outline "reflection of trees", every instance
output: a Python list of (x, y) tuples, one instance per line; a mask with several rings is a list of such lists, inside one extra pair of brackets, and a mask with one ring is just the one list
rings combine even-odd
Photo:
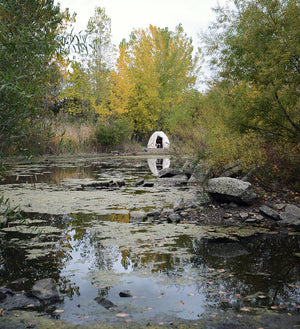
[[(219, 277), (214, 276), (207, 272), (207, 280), (213, 283), (211, 287), (217, 290), (224, 290), (233, 295), (249, 296), (259, 292), (267, 297), (266, 299), (251, 299), (260, 305), (268, 303), (287, 303), (290, 301), (296, 303), (290, 299), (295, 298), (294, 290), (294, 286), (299, 284), (299, 264), (296, 257), (292, 254), (295, 250), (299, 250), (299, 237), (295, 236), (287, 237), (283, 237), (266, 235), (235, 243), (241, 249), (247, 249), (249, 253), (234, 257), (218, 257), (214, 249), (217, 249), (218, 243), (201, 240), (195, 241), (194, 246), (195, 257), (192, 260), (195, 267), (222, 269), (226, 270), (225, 274), (221, 273)], [(213, 298), (213, 295), (207, 294), (209, 299)], [(234, 275), (228, 275), (229, 272)], [(222, 296), (219, 296), (220, 301)]]
[[(192, 238), (184, 235), (159, 240), (153, 239), (137, 240), (135, 246), (128, 247), (105, 243), (106, 236), (102, 238), (97, 229), (94, 233), (91, 222), (98, 220), (98, 216), (77, 214), (71, 217), (52, 218), (52, 223), (62, 228), (63, 233), (59, 235), (47, 235), (34, 238), (40, 242), (56, 242), (56, 246), (47, 255), (31, 260), (26, 259), (26, 248), (24, 244), (19, 245), (10, 239), (16, 238), (33, 240), (31, 235), (23, 235), (11, 232), (6, 234), (0, 241), (0, 285), (5, 285), (9, 282), (24, 277), (30, 279), (24, 289), (30, 288), (34, 280), (50, 277), (57, 281), (62, 292), (70, 297), (80, 293), (77, 283), (62, 273), (67, 263), (75, 256), (88, 260), (89, 272), (106, 271), (127, 271), (131, 270), (152, 273), (160, 273), (168, 278), (179, 277), (186, 275), (184, 268), (192, 266), (199, 276), (196, 280), (196, 286), (201, 293), (206, 295), (207, 304), (214, 304), (218, 307), (223, 307), (225, 299), (233, 300), (236, 306), (253, 303), (257, 306), (264, 306), (281, 303), (296, 303), (297, 293), (297, 287), (300, 283), (298, 258), (292, 253), (299, 250), (299, 236), (288, 236), (261, 235), (257, 237), (244, 239), (239, 242), (218, 242), (210, 240)], [(98, 287), (98, 296), (107, 297), (110, 286)], [(260, 299), (253, 297), (249, 301), (242, 298), (259, 292), (267, 298)], [(184, 250), (191, 253), (195, 256), (191, 258), (181, 257)], [(227, 294), (218, 294), (219, 290)]]
[[(190, 249), (192, 245), (192, 241), (190, 237), (181, 235), (170, 242), (166, 241), (142, 241), (136, 240), (137, 246), (136, 248), (129, 248), (125, 249), (124, 247), (119, 251), (121, 254), (121, 264), (126, 271), (130, 266), (134, 271), (143, 270), (147, 270), (153, 273), (163, 273), (170, 276), (180, 273), (183, 266), (189, 263), (189, 260), (179, 256), (183, 249)], [(159, 249), (164, 247), (164, 250)], [(178, 258), (176, 255), (178, 252)]]
[[(10, 233), (6, 237), (3, 248), (1, 252), (3, 263), (0, 269), (0, 276), (2, 280), (2, 284), (6, 285), (8, 283), (21, 278), (27, 278), (28, 281), (24, 289), (32, 286), (34, 280), (50, 277), (57, 281), (59, 278), (60, 268), (62, 265), (61, 259), (65, 256), (65, 252), (53, 250), (46, 255), (35, 259), (26, 259), (26, 249), (22, 246), (18, 247), (18, 246), (7, 241), (13, 238)], [(24, 235), (21, 236), (24, 240)]]

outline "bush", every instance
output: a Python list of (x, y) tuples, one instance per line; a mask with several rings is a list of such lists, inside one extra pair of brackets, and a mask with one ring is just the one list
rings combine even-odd
[(123, 150), (126, 143), (130, 142), (133, 131), (133, 126), (129, 119), (119, 119), (109, 122), (101, 122), (97, 125), (95, 134), (96, 138), (100, 151), (110, 151), (115, 148), (118, 148), (119, 150)]

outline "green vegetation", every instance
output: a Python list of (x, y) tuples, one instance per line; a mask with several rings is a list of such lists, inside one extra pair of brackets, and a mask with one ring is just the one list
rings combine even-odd
[[(299, 89), (300, 81), (299, 66), (300, 38), (299, 23), (300, 8), (298, 0), (230, 0), (228, 6), (215, 8), (216, 20), (202, 37), (203, 45), (201, 51), (193, 48), (191, 40), (179, 24), (174, 31), (150, 25), (148, 29), (133, 30), (128, 40), (121, 41), (118, 53), (111, 41), (111, 21), (104, 8), (96, 7), (84, 31), (78, 36), (66, 35), (67, 28), (75, 19), (67, 11), (63, 12), (50, 0), (23, 0), (21, 5), (13, 1), (5, 0), (0, 3), (0, 142), (1, 156), (32, 154), (107, 151), (118, 149), (123, 151), (135, 148), (138, 142), (145, 142), (154, 130), (164, 130), (171, 138), (176, 154), (182, 158), (187, 154), (197, 163), (204, 160), (212, 175), (220, 173), (228, 163), (238, 162), (244, 174), (255, 168), (254, 177), (274, 189), (284, 185), (299, 189), (299, 155), (300, 133)], [(210, 58), (213, 75), (203, 95), (196, 88), (200, 72), (200, 58)], [(70, 61), (67, 56), (74, 40), (80, 40), (76, 59)]]
[(45, 113), (53, 101), (55, 94), (60, 83), (62, 67), (66, 65), (66, 52), (64, 46), (65, 39), (64, 32), (66, 26), (72, 19), (68, 12), (60, 12), (59, 7), (53, 5), (53, 1), (26, 0), (21, 2), (5, 0), (0, 2), (0, 103), (0, 155), (21, 151), (26, 147), (24, 141), (32, 132), (32, 128), (35, 120)]

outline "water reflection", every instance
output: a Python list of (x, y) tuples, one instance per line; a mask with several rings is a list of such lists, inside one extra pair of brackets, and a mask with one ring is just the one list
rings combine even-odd
[(129, 180), (138, 176), (146, 177), (150, 174), (146, 159), (139, 159), (139, 160), (128, 158), (100, 158), (93, 161), (87, 159), (86, 161), (82, 160), (81, 161), (75, 160), (72, 162), (53, 163), (27, 164), (20, 164), (10, 170), (6, 179), (0, 182), (1, 185), (10, 184), (29, 184), (33, 185), (38, 183), (57, 184), (62, 184), (66, 181), (70, 180), (87, 179), (97, 180), (116, 179), (127, 179)]
[[(229, 307), (238, 310), (242, 307), (251, 307), (268, 308), (272, 305), (286, 304), (288, 312), (294, 312), (299, 299), (300, 275), (298, 257), (294, 252), (299, 250), (299, 235), (281, 236), (263, 235), (234, 242), (215, 242), (185, 233), (184, 227), (163, 225), (159, 226), (130, 224), (124, 222), (124, 215), (115, 215), (115, 222), (104, 221), (100, 216), (78, 214), (70, 216), (43, 218), (48, 221), (48, 225), (54, 225), (62, 230), (60, 234), (54, 235), (19, 234), (7, 231), (1, 241), (1, 249), (0, 286), (7, 286), (16, 289), (13, 281), (25, 276), (28, 280), (20, 289), (28, 290), (36, 279), (53, 277), (58, 283), (63, 300), (59, 307), (66, 311), (60, 316), (67, 321), (74, 321), (74, 317), (88, 316), (91, 322), (110, 315), (93, 300), (98, 296), (105, 297), (136, 318), (145, 318), (147, 312), (142, 313), (136, 310), (151, 308), (151, 317), (156, 318), (160, 313), (173, 314), (186, 319), (196, 319), (199, 313), (205, 312), (211, 307), (221, 310)], [(48, 252), (30, 260), (26, 256), (29, 249), (33, 249), (45, 242), (44, 249)], [(119, 292), (125, 289), (132, 291), (136, 299), (120, 299)]]
[(170, 159), (168, 158), (160, 158), (154, 159), (156, 158), (151, 158), (147, 160), (149, 168), (154, 176), (158, 176), (159, 171), (163, 169), (169, 168), (170, 166)]

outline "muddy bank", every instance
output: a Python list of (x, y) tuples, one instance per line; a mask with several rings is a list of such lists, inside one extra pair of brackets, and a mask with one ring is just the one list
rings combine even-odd
[(149, 322), (145, 324), (132, 322), (120, 319), (117, 324), (109, 325), (107, 323), (99, 321), (99, 323), (95, 325), (74, 325), (62, 322), (62, 321), (39, 316), (40, 314), (33, 312), (17, 311), (19, 312), (14, 312), (5, 317), (0, 317), (1, 329), (31, 328), (48, 329), (54, 327), (57, 329), (74, 329), (78, 328), (91, 329), (99, 329), (132, 328), (148, 328), (152, 329), (165, 328), (172, 328), (185, 329), (189, 328), (210, 329), (223, 329), (227, 328), (234, 329), (256, 329), (260, 328), (279, 329), (294, 329), (299, 328), (300, 316), (296, 316), (271, 312), (264, 312), (256, 311), (249, 315), (245, 312), (238, 314), (227, 312), (224, 314), (217, 314), (215, 311), (205, 315), (200, 319), (195, 321), (184, 321), (171, 318), (162, 320), (159, 325), (154, 325)]

